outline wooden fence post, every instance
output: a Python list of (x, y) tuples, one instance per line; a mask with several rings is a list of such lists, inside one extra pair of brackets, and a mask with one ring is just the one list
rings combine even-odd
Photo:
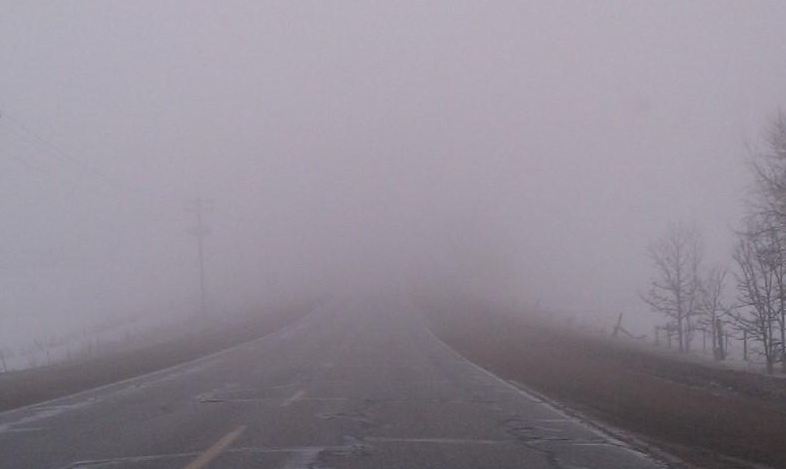
[(723, 341), (724, 337), (724, 331), (723, 333), (722, 323), (720, 319), (716, 319), (714, 327), (714, 335), (713, 340), (714, 348), (716, 348), (714, 353), (717, 360), (724, 360), (726, 355), (726, 348)]
[(747, 330), (743, 330), (743, 355), (744, 361), (748, 362), (748, 349)]

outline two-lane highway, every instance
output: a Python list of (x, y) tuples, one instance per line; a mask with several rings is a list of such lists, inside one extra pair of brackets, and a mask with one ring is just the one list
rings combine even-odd
[(550, 468), (654, 468), (662, 466), (650, 458), (575, 421), (464, 360), (431, 335), (420, 316), (410, 308), (394, 302), (360, 301), (322, 308), (284, 330), (261, 339), (182, 366), (55, 401), (0, 414), (0, 468), (204, 468)]

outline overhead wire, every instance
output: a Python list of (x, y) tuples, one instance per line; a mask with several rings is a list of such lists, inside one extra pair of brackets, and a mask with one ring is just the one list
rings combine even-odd
[[(101, 195), (112, 194), (121, 200), (125, 200), (129, 197), (134, 197), (138, 200), (144, 200), (146, 209), (165, 210), (163, 202), (167, 200), (174, 206), (179, 204), (173, 198), (152, 194), (129, 186), (122, 181), (107, 174), (103, 171), (71, 155), (49, 139), (34, 131), (20, 119), (10, 113), (5, 109), (0, 108), (0, 129), (4, 128), (18, 137), (44, 150), (43, 154), (69, 167), (79, 174), (88, 176), (93, 180), (99, 182), (103, 189)], [(32, 170), (52, 175), (52, 171), (38, 165), (34, 165), (30, 160), (20, 157), (10, 152), (5, 155)], [(221, 211), (221, 216), (228, 218), (239, 224), (249, 225), (253, 223), (250, 218), (228, 211)], [(9, 125), (2, 126), (3, 122)]]
[[(72, 175), (86, 176), (99, 185), (100, 189), (94, 184), (87, 186), (82, 184), (81, 188), (94, 191), (99, 190), (100, 196), (113, 195), (119, 202), (123, 202), (132, 197), (144, 202), (147, 209), (157, 209), (162, 208), (162, 201), (171, 198), (158, 196), (132, 187), (120, 180), (110, 176), (103, 171), (79, 159), (74, 157), (54, 143), (33, 130), (19, 119), (0, 108), (0, 128), (4, 128), (17, 137), (43, 150), (39, 155), (45, 156), (69, 168)], [(15, 155), (9, 152), (7, 156), (31, 169), (52, 174), (52, 171), (44, 169), (32, 164), (29, 160)], [(64, 171), (56, 171), (59, 176), (64, 176)], [(81, 179), (73, 182), (83, 182)], [(3, 127), (3, 123), (9, 124)]]

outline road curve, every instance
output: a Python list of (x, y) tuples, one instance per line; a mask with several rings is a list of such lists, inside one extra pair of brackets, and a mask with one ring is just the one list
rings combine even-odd
[(65, 398), (0, 414), (0, 468), (265, 468), (310, 469), (347, 468), (531, 468), (564, 469), (587, 468), (657, 468), (663, 466), (646, 455), (589, 428), (460, 358), (431, 334), (416, 311), (395, 302), (357, 301), (320, 308), (299, 322), (272, 335), (184, 365)]

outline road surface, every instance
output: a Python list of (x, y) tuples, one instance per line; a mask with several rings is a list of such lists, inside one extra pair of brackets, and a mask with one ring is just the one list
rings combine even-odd
[(188, 364), (39, 405), (0, 414), (0, 467), (5, 468), (288, 468), (337, 469), (344, 468), (536, 468), (561, 469), (590, 468), (649, 468), (664, 467), (649, 457), (595, 431), (464, 360), (431, 335), (417, 312), (395, 303), (357, 301), (351, 304), (319, 308), (302, 320), (274, 334)]

